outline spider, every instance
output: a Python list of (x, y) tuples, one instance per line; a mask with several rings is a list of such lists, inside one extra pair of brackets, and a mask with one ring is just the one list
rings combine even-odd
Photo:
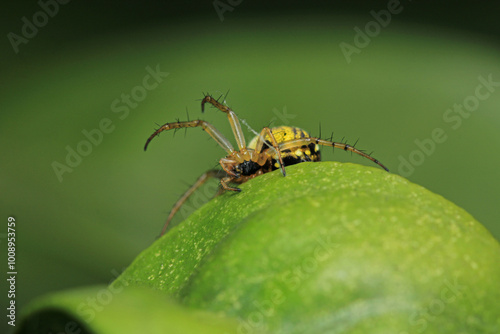
[(202, 112), (204, 112), (205, 104), (209, 103), (227, 115), (239, 149), (235, 150), (231, 143), (211, 124), (203, 120), (181, 121), (167, 123), (158, 128), (147, 140), (144, 148), (145, 152), (152, 139), (164, 131), (175, 129), (194, 127), (201, 127), (206, 132), (226, 151), (227, 155), (218, 161), (223, 170), (210, 170), (201, 175), (196, 181), (174, 205), (165, 223), (160, 235), (164, 234), (170, 222), (178, 211), (190, 196), (210, 178), (219, 179), (222, 187), (218, 193), (229, 190), (239, 192), (242, 190), (229, 184), (240, 184), (265, 173), (280, 169), (282, 174), (286, 176), (285, 167), (303, 162), (318, 162), (321, 158), (319, 146), (327, 146), (353, 152), (362, 156), (374, 162), (387, 171), (389, 170), (381, 163), (369, 155), (345, 143), (333, 142), (310, 136), (307, 132), (297, 127), (283, 126), (270, 128), (264, 126), (259, 135), (255, 136), (247, 146), (239, 120), (234, 111), (207, 94), (202, 100), (201, 105)]

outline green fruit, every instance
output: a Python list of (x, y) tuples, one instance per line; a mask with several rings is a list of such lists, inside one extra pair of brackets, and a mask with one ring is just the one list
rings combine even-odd
[(278, 171), (260, 176), (242, 185), (242, 193), (227, 193), (208, 203), (142, 253), (114, 284), (125, 283), (154, 288), (176, 298), (184, 304), (197, 309), (208, 310), (240, 319), (239, 330), (243, 333), (269, 332), (284, 333), (500, 333), (500, 246), (483, 226), (463, 210), (441, 197), (401, 177), (376, 168), (330, 162), (301, 164), (287, 167), (287, 176), (283, 177)]

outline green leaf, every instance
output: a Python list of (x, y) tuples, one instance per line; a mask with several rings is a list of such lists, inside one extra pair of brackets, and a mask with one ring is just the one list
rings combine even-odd
[[(111, 286), (56, 294), (35, 302), (26, 310), (20, 333), (31, 333), (42, 324), (54, 332), (62, 332), (71, 320), (95, 333), (303, 333), (450, 333), (500, 333), (500, 289), (500, 246), (483, 226), (463, 210), (445, 199), (401, 177), (376, 168), (331, 162), (301, 164), (288, 167), (285, 178), (278, 171), (260, 176), (242, 185), (242, 193), (227, 193), (212, 200), (145, 250)], [(226, 318), (238, 320), (238, 324), (228, 323)], [(166, 297), (182, 305), (172, 304)], [(222, 315), (219, 323), (212, 323)]]
[(16, 333), (33, 333), (54, 334), (65, 333), (70, 334), (101, 333), (112, 334), (117, 333), (139, 333), (158, 334), (168, 333), (179, 334), (192, 333), (209, 334), (234, 333), (236, 328), (234, 323), (204, 312), (195, 311), (182, 307), (160, 294), (156, 293), (150, 289), (116, 285), (115, 287), (100, 286), (78, 289), (70, 291), (56, 293), (32, 302), (29, 307), (23, 310), (23, 319)]
[(330, 162), (304, 163), (287, 168), (287, 178), (276, 172), (262, 175), (242, 185), (242, 193), (226, 193), (207, 204), (141, 254), (116, 282), (150, 287), (164, 292), (192, 307), (221, 313), (241, 319), (239, 330), (246, 332), (264, 330), (288, 333), (464, 333), (500, 333), (500, 289), (500, 246), (483, 226), (463, 210), (445, 199), (401, 177), (376, 168)]

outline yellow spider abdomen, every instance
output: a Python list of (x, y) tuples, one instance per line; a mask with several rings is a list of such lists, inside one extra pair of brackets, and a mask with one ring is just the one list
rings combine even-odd
[[(278, 126), (280, 127), (275, 127), (271, 129), (272, 132), (275, 138), (277, 143), (279, 144), (290, 141), (296, 139), (310, 138), (310, 135), (305, 131), (297, 127), (285, 126)], [(256, 135), (251, 141), (248, 146), (248, 148), (255, 149), (258, 138)], [(267, 134), (264, 139), (268, 142), (272, 141)]]
[[(293, 146), (288, 145), (287, 148), (280, 148), (280, 153), (283, 160), (284, 166), (288, 166), (302, 162), (313, 161), (321, 161), (319, 147), (316, 143), (301, 142), (300, 140), (311, 138), (307, 132), (297, 127), (285, 126), (279, 126), (271, 129), (272, 134), (279, 146), (292, 142), (294, 143)], [(273, 157), (273, 169), (279, 169), (279, 164), (277, 160), (277, 153), (271, 150), (267, 153)], [(256, 136), (251, 141), (248, 146), (251, 149), (255, 149), (259, 138)], [(270, 148), (272, 140), (267, 133), (264, 137), (264, 139)]]

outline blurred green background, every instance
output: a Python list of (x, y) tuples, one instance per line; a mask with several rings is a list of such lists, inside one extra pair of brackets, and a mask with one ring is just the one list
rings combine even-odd
[[(231, 1), (179, 2), (146, 1), (70, 2), (57, 7), (51, 6), (45, 23), (41, 3), (2, 4), (1, 23), (4, 39), (1, 45), (0, 118), (1, 153), (0, 182), (3, 226), (0, 230), (2, 249), (6, 248), (7, 217), (15, 216), (17, 226), (17, 307), (41, 294), (70, 287), (109, 282), (156, 238), (173, 203), (201, 173), (217, 165), (224, 152), (200, 129), (161, 134), (144, 153), (142, 145), (159, 124), (189, 117), (206, 119), (233, 141), (226, 117), (210, 108), (202, 116), (199, 101), (205, 91), (217, 96), (230, 91), (226, 102), (258, 132), (263, 126), (287, 124), (301, 127), (317, 137), (321, 123), (322, 136), (358, 144), (395, 172), (441, 195), (467, 210), (500, 240), (500, 176), (498, 172), (500, 143), (500, 28), (497, 17), (500, 3), (449, 5), (446, 1), (422, 2), (365, 1), (334, 4), (292, 2)], [(323, 160), (347, 161), (374, 166), (370, 161), (354, 155), (324, 149)], [(81, 161), (70, 159), (71, 171), (57, 175), (53, 166), (67, 165), (68, 150), (83, 151)], [(203, 190), (189, 207), (196, 208), (213, 188)], [(472, 111), (461, 114), (447, 109), (466, 103)], [(40, 27), (34, 32), (22, 26), (36, 19)], [(495, 84), (477, 89), (489, 77)], [(402, 166), (402, 160), (412, 161), (412, 170)], [(149, 72), (162, 71), (155, 82)], [(95, 144), (88, 144), (85, 133), (90, 133)], [(439, 131), (439, 142), (430, 138)], [(347, 57), (341, 49), (353, 51)]]

